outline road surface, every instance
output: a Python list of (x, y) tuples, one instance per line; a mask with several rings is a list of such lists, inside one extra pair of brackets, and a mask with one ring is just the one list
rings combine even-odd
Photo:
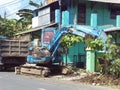
[(0, 90), (116, 90), (114, 89), (113, 89), (105, 87), (96, 86), (84, 85), (79, 83), (75, 83), (67, 81), (61, 81), (52, 79), (54, 78), (50, 79), (46, 79), (37, 77), (30, 76), (20, 75), (15, 75), (14, 72), (0, 72)]

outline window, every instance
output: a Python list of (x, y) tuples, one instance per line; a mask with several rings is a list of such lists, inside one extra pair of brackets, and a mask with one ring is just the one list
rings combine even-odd
[(86, 20), (86, 8), (85, 4), (79, 3), (78, 6), (78, 24), (80, 24), (84, 25)]
[(116, 19), (116, 15), (120, 15), (120, 7), (116, 6), (111, 6), (110, 11), (110, 18), (112, 19)]

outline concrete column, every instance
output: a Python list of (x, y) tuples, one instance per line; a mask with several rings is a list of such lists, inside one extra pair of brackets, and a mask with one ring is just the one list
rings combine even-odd
[(97, 27), (97, 13), (92, 13), (91, 16), (91, 26), (93, 27)]
[(86, 50), (86, 71), (93, 72), (95, 72), (95, 51), (91, 50)]
[(116, 18), (116, 26), (119, 27), (120, 27), (120, 15), (117, 15)]
[(61, 10), (57, 9), (55, 11), (55, 23), (59, 23), (60, 21), (60, 11)]
[(62, 14), (62, 26), (68, 26), (69, 24), (69, 11), (63, 11)]

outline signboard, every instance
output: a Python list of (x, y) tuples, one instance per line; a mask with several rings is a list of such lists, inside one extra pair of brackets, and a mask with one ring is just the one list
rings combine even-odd
[(52, 31), (46, 31), (45, 33), (44, 31), (43, 42), (45, 44), (49, 44), (51, 40), (54, 35), (54, 32)]

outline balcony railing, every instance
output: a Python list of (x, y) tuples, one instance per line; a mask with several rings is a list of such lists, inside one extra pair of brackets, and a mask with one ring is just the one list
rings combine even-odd
[(43, 14), (43, 15), (32, 18), (32, 27), (34, 28), (40, 26), (46, 25), (50, 24), (55, 23), (55, 12), (51, 12), (49, 13)]

